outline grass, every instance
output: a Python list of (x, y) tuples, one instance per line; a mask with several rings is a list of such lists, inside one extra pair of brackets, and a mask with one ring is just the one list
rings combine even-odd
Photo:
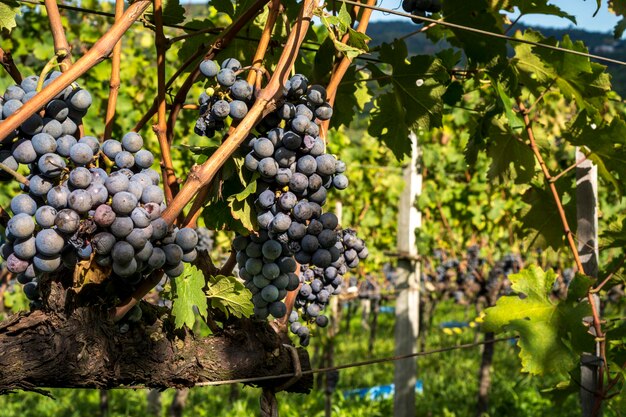
[[(417, 416), (443, 416), (447, 417), (474, 416), (478, 386), (477, 382), (481, 351), (480, 346), (417, 358), (418, 378), (423, 381), (424, 393), (416, 395)], [(545, 415), (567, 417), (581, 415), (577, 396), (570, 396), (562, 402), (555, 402), (552, 396), (540, 391), (558, 380), (531, 378), (520, 373), (516, 346), (506, 341), (496, 345), (493, 366), (489, 416), (532, 417)], [(39, 417), (44, 416), (71, 417), (100, 415), (98, 390), (86, 390), (56, 389), (51, 391), (55, 400), (30, 393), (21, 393), (0, 397), (0, 417)], [(333, 417), (388, 417), (393, 415), (393, 399), (375, 401), (343, 397), (342, 391), (392, 383), (394, 367), (392, 362), (342, 370), (336, 391), (333, 395)], [(260, 390), (255, 388), (222, 386), (192, 389), (190, 393), (184, 415), (198, 417), (233, 417), (258, 415)], [(360, 327), (360, 311), (352, 317), (349, 332), (345, 332), (345, 322), (337, 339), (334, 359), (336, 365), (393, 355), (393, 335), (394, 317), (390, 314), (380, 314), (378, 333), (372, 357), (367, 352), (369, 333)], [(464, 321), (468, 318), (464, 308), (445, 302), (436, 309), (433, 326), (427, 334), (426, 350), (474, 342), (476, 329), (468, 328), (458, 332), (445, 332), (438, 326), (445, 321)], [(315, 417), (324, 416), (324, 390), (315, 388), (310, 395), (278, 393), (280, 416), (300, 416)], [(145, 416), (147, 412), (147, 392), (143, 390), (111, 390), (109, 394), (109, 417)], [(324, 337), (317, 337), (309, 349), (314, 367), (318, 367)], [(162, 393), (162, 415), (165, 416), (174, 394), (173, 389)], [(604, 416), (620, 416), (621, 403), (606, 408)]]

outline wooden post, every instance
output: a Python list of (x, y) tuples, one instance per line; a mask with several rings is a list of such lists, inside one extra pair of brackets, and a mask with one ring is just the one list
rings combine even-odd
[[(415, 206), (416, 199), (421, 191), (421, 176), (418, 172), (418, 150), (417, 136), (411, 132), (410, 137), (412, 145), (411, 161), (404, 171), (405, 188), (400, 199), (398, 227), (397, 248), (400, 255), (398, 261), (398, 270), (395, 333), (395, 355), (405, 355), (417, 352), (417, 344), (419, 316), (419, 281), (420, 269), (417, 260), (417, 252), (415, 231), (421, 224), (421, 215)], [(416, 413), (415, 408), (415, 388), (417, 368), (415, 358), (395, 361), (394, 384), (394, 417), (414, 417)]]
[[(577, 166), (576, 171), (577, 184), (576, 189), (577, 223), (577, 231), (578, 249), (585, 274), (591, 277), (597, 278), (598, 272), (598, 223), (597, 188), (597, 168), (590, 160), (586, 160)], [(596, 393), (599, 389), (599, 382), (598, 378), (599, 368), (602, 364), (599, 355), (599, 344), (597, 344), (595, 354), (586, 353), (581, 356), (581, 387), (580, 392), (582, 417), (601, 417), (601, 412), (593, 413), (596, 401)], [(584, 159), (585, 155), (577, 147), (576, 156), (577, 161)], [(595, 296), (596, 304), (599, 305), (599, 299)]]

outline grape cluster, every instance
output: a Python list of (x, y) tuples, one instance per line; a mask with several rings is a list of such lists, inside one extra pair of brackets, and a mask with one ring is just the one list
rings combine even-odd
[[(327, 318), (316, 319), (331, 294), (339, 293), (343, 274), (358, 263), (358, 255), (368, 256), (362, 241), (355, 238), (353, 231), (341, 231), (335, 214), (323, 212), (322, 207), (326, 202), (328, 190), (332, 188), (343, 190), (348, 186), (345, 163), (326, 153), (324, 141), (319, 137), (319, 122), (332, 117), (332, 108), (326, 101), (326, 90), (318, 85), (311, 85), (303, 75), (294, 75), (285, 85), (282, 104), (274, 111), (261, 120), (255, 128), (260, 137), (252, 137), (246, 145), (248, 149), (244, 164), (248, 170), (259, 174), (255, 203), (257, 211), (258, 233), (248, 236), (237, 236), (232, 244), (236, 251), (240, 276), (252, 293), (256, 317), (261, 320), (271, 315), (277, 318), (285, 316), (287, 309), (283, 301), (289, 291), (294, 291), (303, 283), (308, 286), (313, 282), (323, 282), (322, 288), (315, 292), (316, 302), (303, 301), (295, 307), (302, 308), (304, 319), (326, 325)], [(224, 87), (224, 74), (237, 73), (232, 67), (233, 58), (222, 63), (222, 71), (214, 61), (203, 61), (201, 70), (207, 77), (216, 75), (220, 86)], [(215, 125), (217, 103), (226, 96), (207, 96), (199, 100), (205, 104), (203, 126)], [(232, 82), (229, 95), (236, 98), (231, 104), (244, 97), (233, 88), (238, 84)], [(308, 343), (308, 335), (302, 330), (301, 342)], [(301, 276), (296, 275), (297, 264), (302, 265)], [(253, 89), (249, 86), (249, 94), (245, 100), (251, 100)], [(314, 277), (330, 277), (322, 281)], [(229, 114), (235, 121), (238, 115)]]
[[(402, 5), (403, 10), (406, 12), (416, 16), (427, 17), (427, 14), (438, 13), (442, 10), (442, 4), (441, 0), (403, 0)], [(413, 18), (413, 22), (417, 24), (422, 24), (423, 21)]]
[[(320, 327), (326, 327), (329, 322), (329, 318), (321, 313), (328, 303), (331, 295), (340, 293), (344, 274), (358, 265), (360, 260), (365, 259), (368, 255), (368, 251), (362, 239), (358, 238), (354, 230), (346, 229), (341, 231), (333, 248), (340, 255), (330, 265), (323, 267), (316, 265), (312, 267), (305, 265), (301, 267), (301, 278), (302, 284), (296, 296), (294, 306), (296, 310), (292, 311), (289, 317), (290, 330), (300, 338), (300, 343), (304, 346), (309, 345), (310, 331), (307, 326), (299, 323), (300, 315), (297, 310), (301, 310), (304, 322), (313, 322)], [(330, 214), (326, 213), (322, 216)]]
[(200, 71), (208, 80), (215, 81), (216, 85), (210, 86), (199, 98), (200, 114), (195, 126), (195, 133), (201, 136), (213, 137), (215, 132), (225, 128), (225, 121), (228, 117), (236, 121), (243, 119), (248, 112), (248, 107), (254, 100), (254, 88), (244, 80), (237, 77), (242, 69), (240, 62), (234, 58), (228, 58), (222, 62), (221, 68), (214, 60), (206, 60), (200, 63)]
[[(87, 136), (77, 139), (77, 124), (91, 102), (90, 94), (74, 85), (45, 106), (45, 110), (41, 125), (37, 128), (30, 118), (22, 124), (14, 136), (11, 150), (4, 159), (4, 163), (16, 171), (21, 163), (28, 166), (28, 182), (21, 184), (22, 192), (11, 199), (10, 207), (13, 214), (6, 227), (6, 242), (0, 249), (9, 271), (16, 274), (28, 298), (35, 300), (38, 296), (38, 280), (42, 274), (57, 272), (63, 265), (72, 271), (80, 260), (89, 260), (101, 267), (112, 270), (113, 274), (133, 286), (151, 271), (162, 268), (169, 277), (177, 277), (183, 272), (185, 262), (192, 262), (196, 257), (197, 233), (192, 229), (171, 229), (160, 216), (165, 207), (163, 190), (159, 187), (160, 175), (150, 167), (154, 161), (153, 153), (143, 148), (143, 138), (137, 133), (128, 133), (119, 141), (110, 138), (101, 145), (96, 137)], [(2, 114), (7, 117), (19, 105), (13, 104), (22, 94), (31, 96), (38, 77), (29, 77), (20, 86), (9, 87), (3, 97)], [(108, 159), (113, 167), (109, 173), (98, 166), (100, 162)]]

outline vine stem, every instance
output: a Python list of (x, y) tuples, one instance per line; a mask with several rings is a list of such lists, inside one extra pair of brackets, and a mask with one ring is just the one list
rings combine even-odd
[(4, 163), (0, 163), (0, 170), (2, 170), (13, 176), (17, 181), (26, 186), (29, 186), (29, 180), (25, 177), (19, 173), (9, 167), (5, 164)]
[(166, 101), (165, 78), (165, 71), (167, 43), (163, 30), (163, 19), (162, 0), (154, 0), (155, 41), (157, 56), (157, 96), (158, 106), (157, 117), (158, 119), (157, 124), (152, 127), (157, 137), (160, 146), (161, 154), (161, 165), (164, 182), (164, 191), (166, 202), (169, 205), (173, 198), (178, 186), (176, 177), (171, 157), (171, 151), (170, 147), (171, 143), (167, 140), (168, 136), (168, 127), (166, 121)]
[[(122, 46), (122, 40), (120, 39), (115, 45), (113, 49), (111, 69), (111, 74), (109, 86), (109, 98), (107, 104), (107, 109), (105, 119), (105, 129), (101, 141), (111, 138), (114, 125), (114, 121), (117, 99), (121, 83), (120, 76), (120, 69)], [(119, 21), (124, 11), (124, 0), (116, 0), (115, 7), (115, 22)]]
[[(554, 182), (545, 162), (540, 152), (535, 139), (528, 111), (520, 98), (516, 98), (519, 110), (522, 115), (526, 132), (530, 142), (530, 146), (539, 164), (555, 201), (568, 243), (576, 265), (579, 272), (585, 275), (585, 273), (573, 235), (568, 223), (562, 203)], [(591, 308), (596, 341), (599, 343), (600, 357), (603, 362), (603, 367), (599, 367), (599, 379), (598, 383), (600, 391), (602, 391), (603, 381), (603, 376), (605, 367), (608, 375), (608, 365), (606, 359), (606, 351), (605, 340), (601, 325), (600, 317), (597, 306), (594, 299), (594, 294), (589, 290), (587, 296), (587, 298)], [(599, 403), (602, 401), (600, 393), (596, 397), (596, 404), (595, 409), (599, 408)]]
[[(261, 117), (264, 111), (274, 103), (276, 98), (282, 93), (281, 88), (289, 75), (289, 71), (298, 54), (300, 46), (308, 30), (317, 0), (303, 0), (299, 16), (296, 21), (284, 48), (273, 75), (265, 89), (261, 90), (255, 103), (234, 131), (204, 164), (193, 166), (184, 186), (164, 212), (162, 217), (170, 226), (188, 203), (201, 188), (209, 184), (218, 171), (226, 161), (243, 142), (251, 130)], [(153, 285), (143, 285), (137, 289), (131, 297), (116, 308), (111, 314), (116, 321), (123, 317), (122, 311), (128, 311), (152, 289), (157, 282), (152, 281)]]
[(4, 141), (7, 136), (58, 94), (87, 71), (107, 57), (116, 43), (127, 29), (138, 19), (151, 3), (149, 0), (139, 0), (130, 5), (118, 23), (114, 24), (93, 46), (85, 55), (75, 62), (73, 66), (54, 80), (46, 87), (0, 124), (0, 141)]
[(260, 69), (262, 65), (265, 55), (271, 39), (271, 34), (278, 16), (281, 6), (280, 0), (270, 0), (270, 4), (268, 16), (262, 33), (259, 42), (258, 46), (252, 61), (252, 70), (248, 73), (247, 81), (250, 85), (254, 85), (257, 77), (257, 73), (256, 69)]
[(65, 31), (63, 27), (59, 9), (57, 4), (57, 0), (44, 0), (45, 7), (47, 11), (50, 26), (53, 38), (54, 50), (58, 57), (62, 58), (60, 62), (62, 71), (68, 70), (72, 65), (71, 49), (66, 37)]
[(0, 64), (7, 72), (16, 83), (19, 84), (22, 82), (22, 77), (21, 73), (15, 64), (10, 53), (5, 51), (0, 47)]
[[(333, 69), (329, 83), (326, 89), (327, 93), (327, 102), (332, 106), (335, 100), (338, 88), (344, 76), (352, 62), (352, 59), (344, 55), (341, 60)], [(356, 32), (365, 33), (373, 10), (370, 8), (363, 8), (361, 18), (357, 27)], [(322, 122), (320, 127), (321, 137), (325, 139), (329, 126), (330, 120), (326, 120)], [(377, 1), (375, 0), (367, 0), (366, 4), (369, 6), (374, 6)], [(343, 43), (347, 42), (349, 36), (347, 33), (342, 40)]]

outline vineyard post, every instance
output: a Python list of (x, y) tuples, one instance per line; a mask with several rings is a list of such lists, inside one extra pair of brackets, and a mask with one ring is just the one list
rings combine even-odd
[[(418, 157), (419, 151), (416, 133), (411, 132), (409, 136), (412, 150), (410, 163), (404, 170), (405, 187), (400, 199), (398, 224), (397, 247), (399, 256), (398, 261), (398, 275), (396, 286), (398, 293), (396, 305), (395, 343), (395, 355), (405, 355), (415, 353), (417, 345), (419, 316), (419, 287), (420, 265), (417, 259), (417, 252), (415, 231), (421, 224), (421, 215), (415, 205), (417, 197), (421, 191), (421, 176), (418, 172)], [(416, 360), (412, 358), (395, 362), (394, 381), (395, 390), (394, 399), (394, 417), (415, 417), (415, 402)]]
[[(598, 272), (598, 231), (597, 182), (597, 168), (578, 147), (576, 153), (576, 161), (584, 161), (576, 166), (576, 178), (577, 182), (576, 189), (577, 235), (578, 247), (585, 274), (593, 278), (597, 278)], [(599, 343), (596, 344), (596, 354), (584, 353), (581, 358), (581, 385), (580, 394), (582, 413), (582, 417), (596, 417), (601, 415), (597, 393), (601, 391), (601, 386), (599, 380), (599, 370), (602, 365), (601, 361)], [(594, 300), (599, 301), (596, 294)], [(591, 331), (595, 330), (591, 327)]]

